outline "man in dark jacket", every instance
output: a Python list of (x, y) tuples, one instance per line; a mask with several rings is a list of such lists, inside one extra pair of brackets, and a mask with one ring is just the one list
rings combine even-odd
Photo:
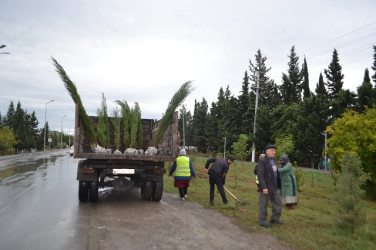
[(272, 204), (272, 210), (271, 223), (279, 224), (283, 224), (280, 220), (282, 206), (279, 191), (281, 185), (276, 162), (274, 159), (277, 147), (273, 145), (266, 145), (266, 155), (264, 158), (260, 159), (257, 165), (257, 174), (259, 181), (260, 188), (259, 201), (259, 222), (260, 226), (267, 227), (272, 227), (267, 221), (267, 209), (269, 201), (270, 200)]
[[(228, 204), (224, 190), (223, 186), (225, 182), (226, 175), (229, 169), (229, 165), (234, 161), (234, 157), (229, 156), (225, 159), (227, 160), (220, 158), (214, 158), (208, 159), (205, 165), (205, 169), (208, 174), (209, 174), (210, 194), (210, 204), (214, 206), (214, 190), (216, 184), (219, 191), (222, 198), (224, 204)], [(209, 170), (209, 166), (212, 162), (213, 163), (211, 167)]]

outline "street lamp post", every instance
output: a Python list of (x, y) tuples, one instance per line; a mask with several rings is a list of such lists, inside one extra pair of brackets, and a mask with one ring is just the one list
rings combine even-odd
[(68, 140), (69, 138), (68, 146), (70, 149), (70, 128), (69, 126), (68, 135)]
[(44, 150), (45, 152), (45, 148), (46, 146), (45, 147), (46, 143), (46, 120), (47, 108), (47, 104), (54, 101), (55, 100), (50, 100), (50, 101), (46, 103), (45, 110), (45, 116), (44, 131)]
[[(7, 45), (0, 44), (0, 49), (7, 47), (5, 46)], [(0, 52), (0, 54), (11, 54), (8, 52)]]
[(65, 115), (64, 115), (61, 120), (61, 150), (62, 148), (62, 144), (63, 130), (63, 119), (67, 116)]

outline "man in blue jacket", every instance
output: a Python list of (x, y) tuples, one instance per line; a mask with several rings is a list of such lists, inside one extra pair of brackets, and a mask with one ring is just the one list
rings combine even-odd
[[(224, 190), (223, 186), (225, 182), (226, 175), (229, 169), (229, 165), (234, 161), (234, 157), (229, 156), (225, 159), (221, 158), (214, 158), (208, 159), (205, 165), (205, 171), (209, 174), (210, 194), (210, 204), (214, 206), (214, 190), (216, 184), (222, 198), (223, 203), (226, 204), (228, 203)], [(211, 167), (209, 170), (209, 166), (212, 162), (213, 163)]]
[(280, 197), (279, 190), (281, 186), (279, 174), (277, 170), (277, 166), (276, 162), (274, 158), (276, 153), (276, 146), (272, 145), (267, 145), (265, 150), (266, 154), (265, 158), (260, 159), (257, 165), (257, 174), (259, 182), (260, 187), (259, 200), (259, 225), (267, 228), (272, 226), (267, 222), (267, 209), (269, 201), (270, 200), (272, 204), (272, 214), (270, 222), (276, 224), (283, 224), (280, 220), (282, 206)]

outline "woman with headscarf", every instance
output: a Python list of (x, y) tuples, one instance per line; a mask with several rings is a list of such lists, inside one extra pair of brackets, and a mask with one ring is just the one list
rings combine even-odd
[(197, 178), (190, 158), (187, 157), (185, 149), (181, 149), (179, 153), (179, 156), (173, 164), (168, 176), (172, 176), (172, 175), (175, 171), (174, 179), (175, 179), (174, 183), (174, 187), (176, 187), (179, 189), (179, 193), (182, 200), (188, 199), (187, 198), (187, 191), (190, 183), (191, 177)]
[(296, 180), (293, 171), (293, 167), (291, 163), (289, 162), (289, 158), (285, 155), (283, 155), (279, 157), (280, 162), (280, 166), (281, 166), (278, 170), (281, 180), (281, 195), (282, 204), (286, 204), (290, 210), (294, 210), (294, 204), (298, 203), (297, 202), (297, 195)]

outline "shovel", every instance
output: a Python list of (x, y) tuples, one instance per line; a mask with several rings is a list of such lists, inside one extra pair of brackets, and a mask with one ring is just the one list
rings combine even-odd
[(241, 203), (240, 200), (236, 199), (238, 198), (224, 186), (223, 186), (226, 191), (239, 203)]

